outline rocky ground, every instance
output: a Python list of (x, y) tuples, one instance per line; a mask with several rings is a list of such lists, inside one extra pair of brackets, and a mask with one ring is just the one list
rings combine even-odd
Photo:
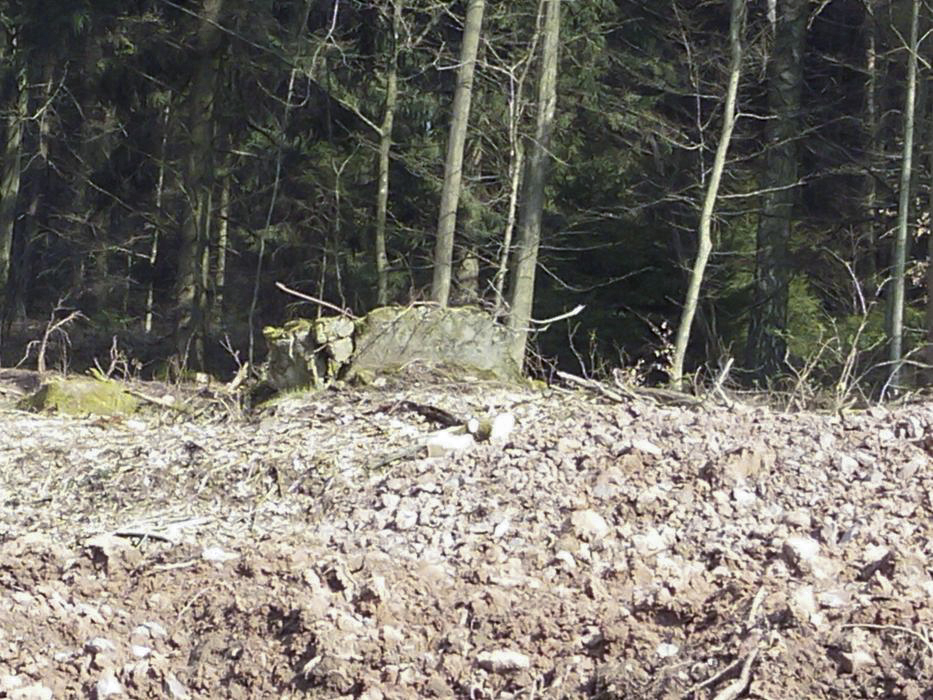
[[(835, 415), (783, 413), (739, 403), (682, 407), (637, 397), (617, 402), (584, 390), (538, 390), (415, 378), (385, 386), (292, 397), (249, 415), (218, 401), (194, 411), (156, 405), (129, 420), (32, 415), (7, 408), (0, 412), (0, 697), (15, 698), (711, 698), (933, 698), (933, 580), (931, 574), (933, 406), (924, 404)], [(429, 457), (419, 446), (450, 417), (491, 418), (512, 415), (517, 425), (508, 437)]]

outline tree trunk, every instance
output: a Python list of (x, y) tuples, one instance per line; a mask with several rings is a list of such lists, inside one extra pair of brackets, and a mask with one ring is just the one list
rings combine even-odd
[(200, 22), (195, 53), (195, 66), (188, 99), (188, 123), (191, 142), (183, 166), (183, 177), (186, 199), (186, 209), (182, 223), (175, 296), (178, 309), (178, 318), (176, 334), (176, 349), (181, 367), (187, 367), (190, 359), (199, 366), (203, 366), (204, 320), (204, 294), (201, 269), (204, 248), (207, 240), (206, 224), (209, 220), (208, 206), (212, 184), (213, 107), (218, 68), (217, 57), (223, 35), (217, 23), (222, 11), (223, 0), (203, 0), (200, 12)]
[(397, 86), (399, 45), (402, 26), (402, 12), (404, 0), (393, 0), (392, 29), (392, 45), (387, 69), (385, 102), (380, 134), (378, 166), (377, 205), (375, 231), (375, 254), (377, 278), (377, 305), (382, 306), (388, 305), (388, 264), (386, 240), (386, 229), (389, 189), (389, 174), (392, 133), (398, 90)]
[(433, 300), (443, 306), (447, 305), (450, 293), (453, 259), (454, 236), (462, 173), (463, 154), (470, 112), (473, 78), (484, 9), (484, 0), (469, 0), (462, 42), (456, 88), (452, 108), (452, 116), (445, 167), (434, 256), (434, 266), (431, 296)]
[[(861, 299), (874, 298), (879, 283), (877, 265), (877, 243), (875, 230), (878, 199), (876, 177), (879, 147), (878, 130), (879, 121), (877, 100), (878, 82), (878, 61), (876, 37), (876, 18), (870, 10), (865, 15), (866, 48), (865, 112), (864, 124), (867, 159), (866, 165), (868, 170), (864, 185), (864, 202), (865, 220), (864, 231), (855, 254), (859, 256), (864, 248), (864, 263), (858, 267), (858, 256), (855, 261), (857, 270), (864, 270), (859, 278), (864, 279)], [(863, 314), (867, 312), (863, 301), (860, 308)]]
[(221, 198), (220, 203), (213, 284), (214, 294), (212, 309), (212, 324), (215, 329), (222, 329), (224, 317), (223, 311), (226, 276), (226, 256), (229, 234), (230, 204), (231, 176), (228, 171), (223, 178), (221, 189)]
[(903, 354), (903, 319), (905, 292), (905, 266), (910, 208), (910, 192), (917, 81), (917, 66), (918, 32), (920, 0), (912, 0), (911, 14), (907, 80), (904, 113), (904, 130), (897, 226), (893, 250), (892, 288), (890, 296), (891, 322), (889, 333), (889, 359), (892, 364), (889, 385), (896, 393), (900, 387), (901, 369)]
[(154, 308), (155, 265), (158, 257), (160, 233), (159, 226), (164, 219), (163, 215), (163, 198), (165, 186), (165, 180), (168, 136), (171, 113), (172, 97), (170, 92), (168, 102), (163, 109), (162, 128), (162, 134), (158, 175), (155, 197), (156, 212), (159, 223), (153, 229), (149, 254), (147, 258), (149, 269), (149, 277), (147, 285), (147, 291), (144, 327), (147, 334), (152, 332)]
[(8, 299), (12, 246), (20, 188), (22, 155), (21, 151), (24, 123), (28, 115), (28, 93), (25, 68), (19, 66), (18, 57), (14, 55), (6, 57), (15, 73), (8, 78), (9, 91), (8, 98), (3, 101), (6, 105), (5, 134), (2, 167), (0, 171), (0, 292), (2, 324), (6, 327), (8, 315), (12, 312)]
[(676, 338), (670, 378), (675, 388), (681, 388), (685, 355), (690, 337), (690, 331), (696, 311), (699, 294), (709, 256), (712, 248), (711, 225), (713, 212), (735, 123), (737, 98), (742, 60), (742, 36), (744, 29), (746, 0), (731, 0), (730, 39), (731, 61), (721, 135), (709, 179), (699, 222), (697, 255), (690, 276), (687, 293)]
[(501, 251), (499, 257), (498, 267), (494, 277), (495, 303), (495, 317), (502, 315), (505, 305), (504, 291), (516, 219), (524, 161), (524, 148), (519, 131), (522, 112), (522, 98), (524, 90), (524, 82), (527, 72), (527, 66), (516, 80), (514, 73), (510, 76), (509, 116), (509, 139), (510, 151), (509, 170), (510, 180), (508, 208)]
[(799, 119), (803, 78), (803, 55), (808, 15), (808, 0), (780, 0), (774, 49), (769, 61), (769, 79), (768, 98), (771, 117), (766, 126), (767, 155), (761, 181), (764, 190), (757, 237), (757, 254), (752, 307), (748, 333), (746, 363), (759, 382), (775, 376), (783, 370), (786, 345), (784, 334), (787, 318), (790, 271), (788, 258), (798, 174), (798, 155)]
[(512, 332), (511, 355), (519, 367), (523, 366), (526, 343), (534, 297), (534, 289), (551, 137), (556, 109), (560, 14), (560, 0), (542, 0), (544, 8), (543, 42), (537, 92), (537, 109), (535, 139), (529, 146), (528, 151), (514, 261), (514, 271), (510, 293), (509, 328)]

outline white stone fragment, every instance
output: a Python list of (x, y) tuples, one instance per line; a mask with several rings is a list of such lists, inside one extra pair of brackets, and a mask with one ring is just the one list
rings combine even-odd
[(505, 441), (511, 434), (514, 429), (516, 423), (513, 415), (509, 413), (504, 413), (496, 416), (493, 421), (489, 439), (494, 442), (499, 441)]
[(239, 558), (239, 554), (232, 552), (228, 552), (217, 546), (212, 546), (203, 548), (201, 556), (204, 560), (219, 563), (224, 563)]
[(740, 486), (738, 486), (733, 489), (732, 496), (737, 505), (743, 507), (747, 507), (753, 504), (757, 499), (756, 495), (751, 491)]
[(169, 672), (164, 681), (164, 687), (169, 696), (174, 700), (189, 700), (191, 696), (186, 686), (181, 683), (173, 673)]
[(429, 438), (426, 442), (428, 457), (439, 457), (449, 452), (465, 450), (471, 447), (475, 444), (475, 440), (472, 434), (468, 433), (458, 434), (454, 433), (442, 432)]
[(494, 651), (482, 652), (477, 655), (477, 664), (483, 669), (493, 673), (504, 673), (527, 669), (530, 667), (530, 660), (528, 656), (519, 652), (511, 650), (496, 650)]
[(631, 446), (636, 450), (659, 458), (663, 453), (660, 447), (647, 440), (637, 439), (632, 441)]
[(116, 677), (112, 669), (106, 668), (100, 675), (96, 684), (96, 697), (99, 698), (109, 697), (117, 695), (123, 695), (125, 692), (123, 686)]
[(819, 555), (820, 550), (820, 546), (818, 542), (810, 537), (800, 536), (792, 536), (785, 539), (782, 546), (782, 550), (786, 559), (788, 559), (789, 563), (796, 564), (813, 560)]
[(679, 646), (672, 643), (662, 643), (657, 646), (656, 653), (663, 658), (668, 658), (676, 655), (679, 651)]
[(402, 507), (397, 511), (395, 519), (395, 525), (398, 530), (402, 531), (410, 529), (417, 524), (418, 517), (418, 513), (410, 508)]
[(604, 518), (598, 513), (590, 509), (575, 511), (571, 516), (571, 522), (575, 534), (580, 538), (587, 541), (596, 541), (604, 538), (610, 533), (610, 527)]
[(510, 519), (506, 517), (497, 524), (493, 532), (493, 539), (499, 539), (503, 537), (510, 529), (511, 523)]
[(155, 621), (147, 621), (141, 626), (148, 630), (149, 634), (154, 638), (163, 638), (167, 636), (167, 630), (159, 623)]
[(101, 653), (112, 652), (116, 650), (116, 648), (113, 642), (103, 637), (97, 637), (88, 641), (85, 646), (87, 650), (96, 653)]

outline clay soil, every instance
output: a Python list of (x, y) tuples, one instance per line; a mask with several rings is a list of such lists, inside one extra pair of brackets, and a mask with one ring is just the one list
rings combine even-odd
[[(922, 404), (830, 415), (782, 412), (740, 403), (681, 407), (639, 398), (617, 402), (586, 391), (515, 389), (492, 384), (413, 380), (380, 387), (295, 396), (249, 414), (207, 392), (124, 419), (72, 418), (0, 410), (0, 698), (716, 698), (933, 698), (933, 582), (930, 558), (933, 551), (933, 406)], [(507, 438), (431, 457), (418, 447), (450, 414), (459, 418), (513, 415), (517, 426)]]

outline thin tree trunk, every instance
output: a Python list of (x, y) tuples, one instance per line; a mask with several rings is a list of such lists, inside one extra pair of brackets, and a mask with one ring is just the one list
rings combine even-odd
[(524, 161), (524, 147), (519, 132), (519, 126), (521, 119), (521, 102), (526, 71), (523, 71), (519, 80), (515, 81), (514, 76), (510, 76), (510, 93), (509, 104), (510, 184), (508, 210), (501, 251), (497, 271), (494, 277), (495, 303), (495, 314), (498, 318), (503, 312), (505, 304), (504, 292), (515, 225)]
[(0, 173), (0, 301), (0, 308), (3, 327), (7, 325), (7, 317), (12, 311), (8, 297), (13, 237), (20, 190), (22, 154), (21, 152), (24, 123), (28, 115), (28, 92), (25, 67), (20, 67), (16, 55), (7, 58), (17, 73), (12, 81), (12, 93), (7, 101), (7, 114), (2, 166)]
[(392, 132), (398, 92), (398, 60), (402, 22), (402, 12), (404, 0), (393, 0), (392, 31), (392, 47), (387, 70), (385, 103), (380, 133), (378, 168), (377, 203), (375, 234), (375, 252), (377, 279), (377, 304), (381, 306), (388, 304), (388, 263), (386, 239), (386, 228), (388, 207), (390, 154), (392, 142)]
[(509, 329), (512, 333), (511, 356), (519, 367), (523, 366), (527, 338), (534, 298), (534, 290), (550, 145), (556, 108), (558, 59), (560, 24), (560, 0), (542, 0), (544, 16), (542, 54), (537, 89), (537, 108), (535, 140), (529, 145), (514, 263), (515, 268), (510, 293)]
[(746, 354), (746, 363), (756, 379), (762, 381), (777, 375), (783, 370), (786, 347), (785, 332), (787, 321), (790, 273), (789, 251), (797, 189), (799, 158), (797, 143), (803, 81), (803, 58), (808, 16), (808, 0), (780, 0), (775, 43), (769, 63), (769, 79), (768, 98), (771, 117), (766, 124), (767, 155), (761, 181), (766, 193), (763, 197), (758, 229), (754, 298), (750, 316)]
[[(152, 332), (154, 309), (155, 266), (159, 249), (160, 230), (157, 224), (153, 231), (148, 258), (149, 270), (149, 278), (147, 286), (147, 291), (144, 326), (147, 334)], [(171, 112), (171, 93), (169, 99), (163, 110), (163, 128), (160, 152), (159, 172), (157, 182), (155, 197), (155, 203), (159, 221), (162, 222), (163, 193), (164, 195), (168, 135), (168, 131)]]
[(690, 276), (686, 298), (676, 338), (671, 371), (671, 382), (677, 388), (681, 387), (683, 375), (683, 366), (700, 290), (709, 256), (712, 249), (711, 228), (712, 217), (736, 117), (736, 106), (742, 60), (742, 36), (744, 29), (746, 0), (731, 0), (730, 37), (731, 60), (727, 92), (725, 100), (722, 130), (707, 188), (699, 223), (697, 255)]
[(204, 320), (204, 293), (201, 268), (204, 247), (207, 240), (205, 226), (209, 218), (207, 210), (212, 183), (212, 166), (213, 109), (218, 68), (217, 55), (222, 36), (217, 23), (223, 8), (223, 0), (203, 0), (200, 12), (201, 22), (198, 33), (194, 73), (188, 101), (188, 120), (191, 137), (191, 143), (183, 165), (183, 173), (187, 205), (182, 225), (175, 295), (179, 314), (176, 335), (176, 349), (181, 367), (187, 367), (192, 350), (196, 365), (203, 367)]
[(213, 279), (214, 297), (212, 310), (214, 315), (212, 321), (214, 328), (219, 329), (224, 327), (224, 315), (223, 311), (226, 279), (226, 255), (229, 233), (230, 203), (231, 177), (229, 172), (224, 175), (222, 183), (216, 249), (215, 266)]
[(463, 154), (470, 112), (473, 78), (484, 9), (484, 0), (469, 0), (462, 42), (456, 88), (452, 108), (452, 116), (445, 167), (433, 264), (434, 264), (431, 299), (445, 307), (449, 300), (452, 272), (454, 239), (462, 173)]
[[(865, 293), (861, 297), (874, 298), (879, 282), (876, 259), (877, 253), (877, 244), (875, 231), (877, 203), (876, 162), (878, 158), (878, 113), (877, 98), (878, 76), (878, 61), (876, 39), (876, 22), (873, 13), (869, 11), (866, 14), (866, 40), (865, 125), (867, 148), (867, 164), (868, 172), (865, 179), (865, 192), (864, 207), (865, 213), (864, 242), (860, 241), (859, 248), (866, 247), (863, 279), (867, 280)], [(863, 307), (862, 314), (867, 311)], [(861, 252), (857, 249), (856, 256)]]
[(908, 71), (904, 112), (904, 132), (897, 225), (893, 254), (892, 288), (890, 298), (891, 318), (889, 356), (892, 365), (889, 385), (896, 393), (900, 387), (903, 353), (903, 318), (905, 291), (905, 266), (910, 206), (910, 191), (917, 82), (917, 66), (918, 32), (920, 0), (913, 0), (911, 8), (911, 17), (908, 62)]

